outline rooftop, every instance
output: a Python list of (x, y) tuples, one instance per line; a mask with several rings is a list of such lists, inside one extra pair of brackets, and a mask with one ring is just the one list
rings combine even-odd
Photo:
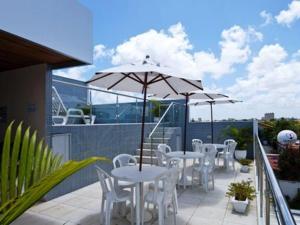
[[(236, 181), (246, 180), (250, 179), (255, 181), (255, 169), (253, 165), (249, 173), (240, 173), (238, 163), (236, 163), (236, 171), (226, 169), (222, 167), (216, 169), (215, 174), (215, 189), (207, 192), (197, 185), (184, 189), (179, 187), (178, 192), (179, 211), (177, 215), (177, 225), (250, 225), (257, 224), (258, 220), (256, 204), (256, 200), (252, 201), (247, 210), (246, 215), (243, 215), (233, 212), (229, 199), (225, 195), (229, 183)], [(95, 183), (81, 189), (44, 203), (37, 204), (16, 220), (12, 225), (36, 225), (40, 224), (49, 225), (58, 225), (62, 224), (71, 225), (79, 224), (84, 225), (93, 225), (100, 224), (100, 215), (101, 191), (99, 183)], [(111, 224), (117, 225), (130, 224), (128, 219), (114, 216)], [(154, 215), (152, 219), (144, 224), (157, 224), (157, 215)], [(172, 215), (166, 220), (166, 224), (173, 224)], [(191, 173), (191, 166), (187, 172)]]

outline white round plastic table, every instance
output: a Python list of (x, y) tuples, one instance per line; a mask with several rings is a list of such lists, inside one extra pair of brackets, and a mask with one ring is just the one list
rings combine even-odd
[(227, 146), (228, 145), (214, 143), (210, 144), (212, 143), (203, 143), (203, 147), (204, 146), (214, 145), (216, 148), (216, 149), (220, 149), (224, 150)]
[(199, 152), (194, 152), (186, 151), (185, 155), (183, 151), (174, 151), (166, 154), (168, 158), (170, 158), (174, 157), (183, 159), (183, 167), (182, 174), (181, 178), (179, 182), (180, 185), (183, 185), (184, 189), (185, 189), (188, 184), (189, 186), (185, 172), (186, 170), (186, 160), (189, 159), (202, 159), (204, 156), (204, 154)]
[(111, 171), (111, 175), (115, 178), (119, 180), (128, 181), (135, 183), (136, 183), (135, 197), (136, 203), (136, 224), (139, 225), (141, 224), (141, 210), (143, 210), (142, 206), (144, 206), (143, 195), (143, 183), (146, 182), (153, 181), (162, 174), (167, 171), (167, 168), (163, 167), (155, 166), (143, 165), (142, 170), (143, 171), (139, 171), (139, 166), (127, 166), (116, 168)]

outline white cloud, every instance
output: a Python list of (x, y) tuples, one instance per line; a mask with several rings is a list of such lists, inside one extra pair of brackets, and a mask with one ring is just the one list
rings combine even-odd
[(260, 12), (260, 15), (263, 20), (264, 18), (264, 22), (260, 25), (263, 26), (261, 27), (266, 26), (272, 23), (273, 19), (272, 14), (267, 12), (267, 11), (264, 10)]
[(104, 45), (100, 44), (94, 46), (94, 58), (93, 56), (94, 61), (97, 60), (98, 60), (105, 57), (109, 57), (113, 55), (114, 51), (113, 49), (107, 49)]
[(257, 56), (253, 58), (251, 63), (247, 67), (247, 76), (243, 78), (238, 78), (235, 84), (227, 89), (230, 94), (245, 101), (243, 111), (244, 109), (243, 115), (250, 117), (260, 117), (265, 112), (275, 112), (282, 116), (292, 116), (300, 113), (300, 101), (299, 103), (300, 92), (299, 88), (300, 84), (300, 59), (289, 58), (287, 53), (283, 47), (278, 44), (271, 45), (266, 45), (262, 47)]
[(277, 22), (280, 24), (288, 26), (291, 26), (292, 23), (298, 19), (300, 19), (300, 1), (296, 0), (293, 0), (289, 5), (287, 10), (283, 10), (275, 17)]
[(232, 73), (236, 64), (242, 64), (247, 61), (251, 53), (249, 43), (252, 41), (262, 40), (263, 35), (252, 28), (244, 29), (236, 25), (226, 30), (223, 30), (219, 44), (221, 49), (220, 57), (217, 57), (213, 52), (204, 51), (192, 52), (193, 47), (189, 40), (184, 28), (181, 23), (177, 23), (177, 24), (170, 26), (167, 31), (163, 30), (159, 31), (152, 29), (148, 31), (130, 38), (129, 40), (117, 46), (112, 59), (112, 64), (124, 64), (133, 62), (142, 61), (146, 55), (150, 55), (153, 60), (164, 64), (177, 70), (184, 75), (190, 78), (199, 79), (203, 78), (205, 74), (211, 74), (216, 80), (224, 75)]

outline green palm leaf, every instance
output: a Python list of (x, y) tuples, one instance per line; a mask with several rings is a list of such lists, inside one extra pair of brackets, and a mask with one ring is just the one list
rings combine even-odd
[(36, 130), (31, 136), (30, 129), (26, 129), (25, 133), (22, 137), (22, 123), (20, 123), (15, 133), (14, 142), (11, 149), (12, 130), (13, 122), (8, 127), (5, 134), (1, 162), (0, 208), (0, 225), (8, 225), (43, 197), (49, 191), (68, 177), (81, 169), (99, 160), (108, 161), (105, 157), (93, 157), (80, 161), (68, 161), (62, 165), (62, 155), (55, 155), (48, 146), (44, 144), (43, 140), (37, 142), (37, 135)]

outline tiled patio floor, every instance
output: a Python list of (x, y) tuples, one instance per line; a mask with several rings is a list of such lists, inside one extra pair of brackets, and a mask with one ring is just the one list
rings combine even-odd
[[(246, 215), (240, 215), (233, 212), (229, 199), (225, 197), (227, 187), (230, 182), (250, 179), (254, 180), (254, 168), (251, 168), (251, 173), (240, 173), (237, 167), (236, 172), (231, 171), (227, 171), (223, 168), (217, 168), (215, 174), (215, 190), (205, 193), (201, 187), (189, 187), (184, 191), (181, 187), (178, 192), (179, 211), (177, 215), (177, 225), (257, 225), (256, 201), (252, 201), (248, 208)], [(71, 225), (77, 224), (84, 225), (93, 225), (100, 224), (100, 206), (101, 192), (98, 182), (81, 189), (45, 203), (38, 204), (30, 209), (13, 223), (13, 225), (58, 225), (62, 224)], [(112, 223), (116, 225), (131, 224), (126, 218), (113, 218)], [(166, 225), (174, 224), (171, 215), (166, 219)], [(146, 224), (158, 224), (155, 219), (158, 215), (154, 215), (154, 219)], [(235, 164), (238, 167), (238, 163)]]

